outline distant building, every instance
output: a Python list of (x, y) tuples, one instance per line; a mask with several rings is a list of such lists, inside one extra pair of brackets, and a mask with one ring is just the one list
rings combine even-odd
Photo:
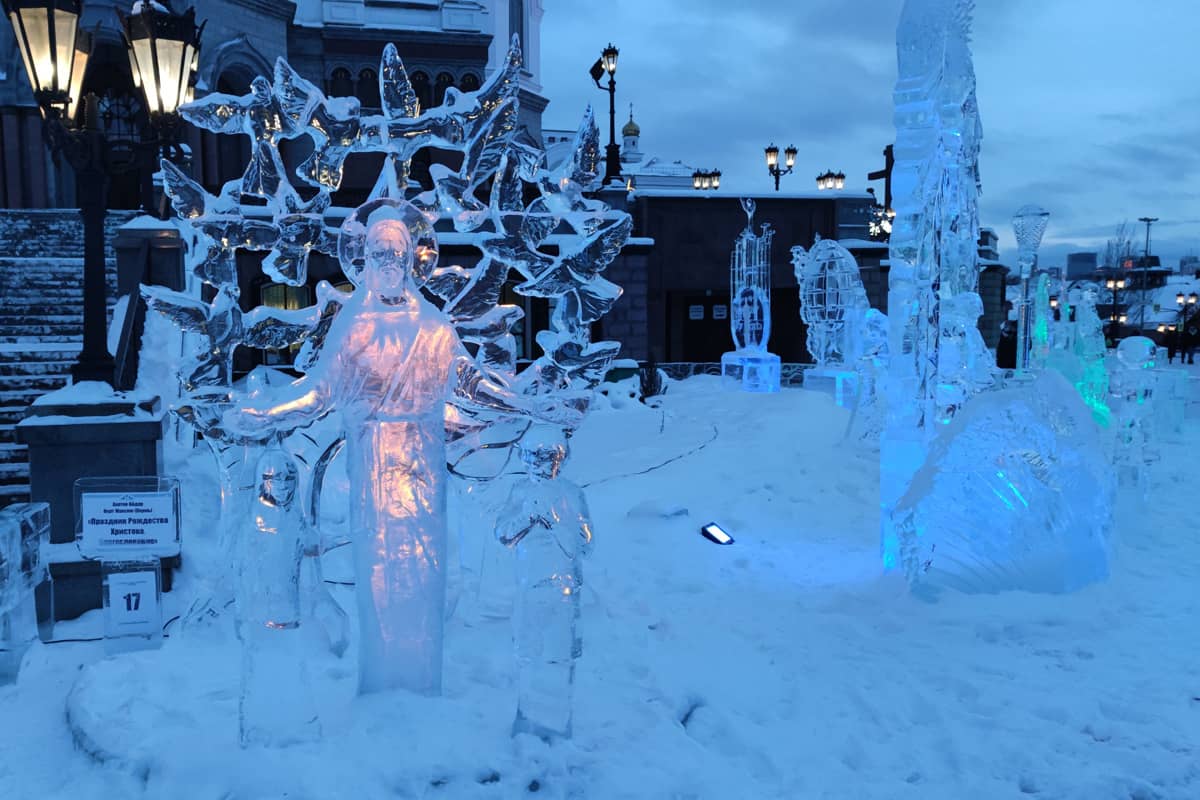
[(1067, 280), (1086, 279), (1097, 271), (1098, 263), (1098, 254), (1094, 252), (1079, 252), (1067, 254), (1066, 275)]
[(1191, 273), (1200, 275), (1200, 256), (1191, 255), (1181, 257), (1178, 271), (1182, 274)]

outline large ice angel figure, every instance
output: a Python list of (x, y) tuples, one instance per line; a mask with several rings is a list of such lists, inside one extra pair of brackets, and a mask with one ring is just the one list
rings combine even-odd
[(16, 682), (24, 654), (39, 635), (34, 591), (39, 585), (48, 579), (48, 568), (41, 560), (41, 547), (49, 541), (49, 507), (46, 503), (12, 504), (0, 512), (0, 686)]
[(807, 328), (807, 348), (817, 366), (836, 365), (854, 361), (853, 342), (869, 304), (860, 276), (857, 263), (852, 254), (835, 240), (819, 239), (806, 255), (801, 248), (793, 248), (793, 262), (800, 287), (800, 315)]
[(275, 441), (263, 451), (255, 467), (258, 477), (257, 494), (251, 504), (248, 521), (239, 544), (240, 577), (237, 595), (238, 633), (242, 643), (242, 679), (239, 712), (241, 744), (282, 745), (319, 738), (320, 728), (306, 672), (307, 655), (302, 637), (299, 580), (306, 525), (299, 494), (299, 473), (293, 458)]
[(518, 398), (483, 376), (444, 315), (415, 290), (412, 274), (417, 255), (410, 229), (425, 217), (406, 201), (381, 199), (358, 211), (366, 221), (365, 254), (361, 269), (344, 262), (343, 269), (359, 287), (336, 316), (314, 366), (304, 377), (266, 402), (243, 405), (230, 414), (230, 428), (245, 430), (267, 427), (284, 431), (307, 425), (336, 409), (347, 437), (346, 452), (352, 495), (350, 499), (351, 533), (354, 542), (360, 634), (360, 692), (400, 688), (426, 693), (440, 692), (445, 575), (446, 521), (444, 419), (447, 401), (500, 413), (525, 413), (565, 425), (577, 423), (582, 413), (559, 398)]
[(946, 434), (935, 441), (928, 458), (895, 508), (901, 565), (915, 592), (933, 594), (943, 589), (976, 592), (1017, 591), (1068, 592), (1107, 577), (1109, 548), (1107, 533), (1114, 493), (1111, 474), (1097, 426), (1076, 392), (1057, 371), (1046, 370), (1028, 387), (1007, 388), (978, 395), (947, 426)]
[(583, 557), (591, 550), (593, 539), (590, 516), (582, 488), (559, 476), (569, 448), (561, 430), (537, 425), (522, 438), (519, 447), (529, 478), (514, 486), (506, 504), (499, 509), (495, 535), (502, 543), (516, 550), (518, 590), (513, 618), (513, 634), (518, 670), (518, 707), (512, 733), (530, 733), (546, 739), (571, 737), (575, 663), (582, 651), (578, 625)]

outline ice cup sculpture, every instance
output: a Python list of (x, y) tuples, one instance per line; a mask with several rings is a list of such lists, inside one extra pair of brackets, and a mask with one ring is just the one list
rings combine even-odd
[(257, 493), (251, 505), (250, 516), (239, 545), (241, 571), (237, 594), (239, 637), (242, 643), (241, 676), (241, 697), (239, 707), (240, 739), (242, 744), (285, 745), (319, 738), (320, 729), (307, 675), (308, 650), (301, 626), (300, 574), (307, 524), (300, 505), (298, 469), (292, 457), (275, 441), (264, 449), (256, 464)]
[(446, 456), (444, 422), (447, 401), (495, 412), (534, 416), (563, 425), (577, 424), (582, 410), (556, 397), (518, 396), (486, 378), (463, 346), (448, 319), (416, 290), (411, 277), (416, 254), (410, 229), (421, 213), (406, 201), (382, 199), (359, 211), (366, 221), (365, 254), (361, 270), (344, 262), (343, 268), (359, 287), (336, 316), (317, 361), (306, 375), (265, 402), (237, 407), (227, 416), (228, 429), (289, 431), (312, 423), (337, 409), (347, 439), (346, 453), (351, 490), (350, 525), (354, 548), (359, 629), (359, 691), (364, 693), (399, 688), (430, 694), (440, 693), (445, 596), (446, 520)]
[(512, 733), (529, 733), (545, 739), (570, 738), (572, 730), (572, 701), (576, 659), (583, 653), (578, 625), (582, 580), (581, 559), (591, 550), (593, 539), (590, 516), (583, 490), (559, 475), (569, 450), (562, 431), (539, 425), (524, 437), (518, 447), (528, 472), (527, 479), (515, 485), (505, 505), (500, 510), (495, 534), (502, 543), (515, 550), (518, 587), (513, 618), (513, 637), (518, 673), (518, 705)]

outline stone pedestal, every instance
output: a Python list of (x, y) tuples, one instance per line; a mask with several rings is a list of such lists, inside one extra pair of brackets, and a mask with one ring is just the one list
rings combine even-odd
[[(88, 610), (102, 606), (100, 563), (82, 559), (75, 544), (77, 525), (74, 489), (75, 480), (86, 477), (160, 476), (162, 467), (162, 436), (167, 419), (158, 397), (113, 393), (105, 384), (81, 383), (39, 398), (16, 428), (17, 440), (29, 448), (31, 499), (50, 504), (51, 522), (49, 565), (54, 584), (54, 618), (71, 619)], [(164, 560), (164, 589), (167, 584), (168, 567), (178, 565), (177, 558)]]
[(779, 392), (781, 379), (781, 360), (779, 356), (765, 351), (756, 351), (745, 350), (724, 353), (721, 360), (722, 382), (727, 389), (735, 389), (739, 388), (743, 391), (755, 393)]

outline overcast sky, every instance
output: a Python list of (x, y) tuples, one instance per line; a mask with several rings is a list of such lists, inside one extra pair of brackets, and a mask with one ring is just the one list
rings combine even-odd
[[(811, 190), (815, 175), (829, 168), (847, 173), (847, 189), (865, 190), (867, 172), (882, 167), (882, 148), (894, 139), (891, 95), (895, 80), (895, 31), (901, 0), (545, 0), (541, 72), (548, 106), (543, 125), (574, 129), (586, 104), (593, 103), (607, 142), (607, 99), (586, 73), (609, 40), (621, 49), (617, 78), (618, 128), (627, 119), (630, 101), (642, 130), (642, 152), (723, 172), (722, 193), (771, 191), (762, 151), (769, 142), (800, 149), (795, 173), (783, 178), (785, 190)], [(1196, 0), (983, 0), (975, 16), (973, 49), (983, 130), (981, 224), (998, 230), (1004, 257), (1013, 255), (1011, 215), (1022, 203), (1035, 202), (1052, 212), (1041, 263), (1060, 265), (1067, 251), (1100, 249), (1123, 219), (1136, 225), (1139, 252), (1145, 235), (1137, 217), (1160, 217), (1152, 231), (1151, 250), (1174, 269), (1181, 255), (1200, 255), (1200, 6)]]

